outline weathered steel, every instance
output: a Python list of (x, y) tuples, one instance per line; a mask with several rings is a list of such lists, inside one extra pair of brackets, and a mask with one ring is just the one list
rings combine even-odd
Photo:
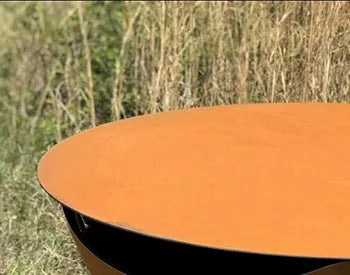
[(312, 104), (249, 104), (200, 108), (142, 116), (111, 123), (85, 131), (67, 139), (55, 146), (44, 155), (38, 166), (38, 178), (44, 189), (62, 204), (101, 223), (153, 238), (206, 248), (237, 252), (292, 257), (346, 260), (350, 258), (349, 234), (350, 230), (350, 168), (350, 104)]

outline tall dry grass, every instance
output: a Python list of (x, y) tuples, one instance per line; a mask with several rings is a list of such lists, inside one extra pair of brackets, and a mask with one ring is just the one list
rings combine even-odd
[[(117, 76), (125, 81), (119, 84), (119, 90), (121, 94), (132, 92), (135, 98), (135, 114), (204, 105), (256, 102), (270, 102), (319, 101), (328, 102), (349, 101), (350, 77), (350, 4), (346, 2), (201, 2), (194, 3), (181, 2), (161, 3), (130, 3), (126, 5), (125, 24), (129, 35), (125, 37), (127, 50), (122, 60), (127, 60)], [(137, 14), (136, 7), (143, 6), (136, 20), (130, 20)]]
[[(55, 124), (56, 140), (85, 128), (110, 120), (148, 113), (206, 105), (257, 102), (276, 102), (315, 101), (332, 102), (349, 101), (350, 77), (350, 2), (139, 2), (105, 3), (54, 3), (2, 4), (0, 12), (5, 21), (0, 31), (2, 37), (1, 46), (7, 72), (2, 78), (6, 77), (2, 86), (1, 107), (12, 111), (14, 124), (17, 117), (30, 117), (32, 134), (43, 118)], [(106, 21), (106, 17), (113, 17), (120, 22), (120, 32), (111, 32), (116, 23)], [(119, 13), (109, 13), (110, 7), (120, 5)], [(110, 26), (111, 30), (103, 31), (101, 24)], [(104, 52), (109, 53), (101, 57)]]

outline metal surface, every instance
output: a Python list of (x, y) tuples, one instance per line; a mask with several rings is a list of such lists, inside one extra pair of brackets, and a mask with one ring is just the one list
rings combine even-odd
[(348, 104), (252, 104), (202, 108), (143, 116), (107, 124), (78, 134), (65, 140), (51, 149), (41, 160), (38, 169), (38, 177), (45, 190), (62, 203), (80, 213), (104, 223), (148, 236), (190, 244), (232, 251), (241, 251), (267, 254), (342, 259), (350, 259), (350, 202), (350, 108)]
[(73, 231), (70, 231), (74, 241), (80, 254), (82, 257), (87, 268), (92, 275), (97, 275), (101, 274), (106, 275), (124, 275), (124, 274), (113, 268), (109, 265), (104, 262), (99, 258), (82, 243), (77, 236)]
[(308, 273), (308, 275), (349, 275), (350, 273), (350, 262), (342, 262), (340, 263), (339, 263), (325, 267), (322, 268)]
[(343, 263), (339, 265), (337, 260), (299, 257), (289, 257), (266, 255), (261, 254), (232, 252), (200, 247), (148, 237), (132, 232), (119, 229), (85, 218), (85, 226), (81, 226), (83, 216), (67, 208), (63, 207), (73, 237), (82, 256), (90, 271), (93, 275), (102, 274), (112, 275), (121, 273), (130, 275), (149, 274), (234, 274), (241, 270), (246, 274), (271, 274), (298, 275), (309, 272), (314, 275), (329, 275), (323, 272), (350, 271)]

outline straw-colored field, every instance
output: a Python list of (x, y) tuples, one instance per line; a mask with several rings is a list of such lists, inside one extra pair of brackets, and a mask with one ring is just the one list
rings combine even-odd
[(43, 152), (56, 142), (81, 130), (109, 121), (154, 112), (208, 105), (259, 102), (350, 102), (350, 2), (338, 2), (160, 2), (110, 2), (12, 3), (0, 3), (0, 243), (0, 274), (87, 274), (73, 245), (59, 207), (38, 185), (35, 174), (36, 164)]

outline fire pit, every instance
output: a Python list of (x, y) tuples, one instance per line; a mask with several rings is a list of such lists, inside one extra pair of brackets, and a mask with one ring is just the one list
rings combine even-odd
[(38, 178), (43, 188), (61, 204), (76, 244), (91, 274), (112, 274), (235, 273), (243, 269), (246, 275), (254, 272), (274, 274), (349, 274), (350, 234), (350, 105), (346, 104), (251, 104), (198, 108), (141, 116), (106, 124), (82, 132), (67, 139), (50, 149), (42, 158), (38, 166)]

